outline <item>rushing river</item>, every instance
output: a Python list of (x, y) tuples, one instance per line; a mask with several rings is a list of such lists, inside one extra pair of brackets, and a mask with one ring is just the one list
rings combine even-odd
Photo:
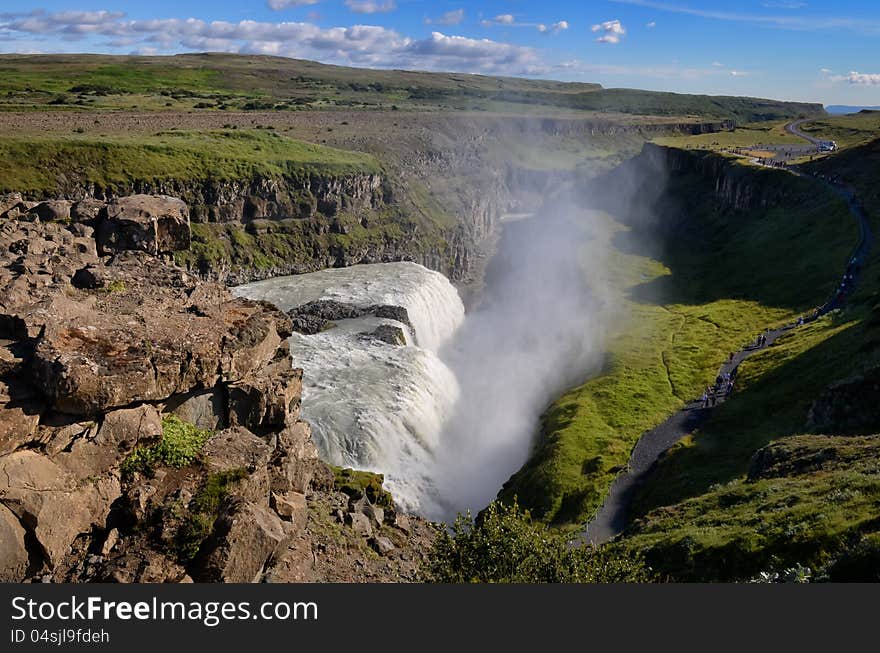
[(498, 251), (488, 267), (482, 302), (466, 317), (457, 291), (443, 275), (411, 262), (365, 265), (268, 280), (235, 288), (236, 295), (269, 301), (285, 311), (317, 299), (330, 299), (363, 307), (378, 304), (406, 307), (413, 329), (402, 346), (363, 336), (381, 324), (392, 324), (407, 331), (407, 326), (389, 319), (366, 317), (338, 321), (335, 327), (314, 335), (294, 334), (290, 340), (293, 362), (304, 369), (303, 416), (309, 421), (322, 457), (330, 463), (385, 473), (387, 485), (403, 508), (437, 519), (451, 519), (459, 510), (484, 508), (507, 479), (526, 461), (541, 415), (551, 400), (586, 376), (601, 352), (602, 306), (585, 281), (604, 264), (600, 248), (591, 253), (588, 223), (560, 212), (537, 219), (521, 219), (505, 223)]
[[(406, 307), (415, 334), (406, 325), (386, 318), (366, 317), (337, 321), (336, 327), (314, 335), (293, 334), (290, 340), (291, 353), (296, 365), (304, 368), (303, 417), (311, 423), (314, 438), (324, 459), (334, 464), (382, 472), (397, 501), (411, 511), (431, 512), (435, 496), (431, 475), (443, 423), (459, 399), (459, 386), (453, 374), (437, 355), (440, 349), (453, 335), (464, 320), (464, 308), (456, 290), (443, 275), (416, 264), (407, 262), (363, 265), (267, 280), (234, 288), (235, 295), (270, 301), (284, 311), (317, 299), (330, 299), (362, 306), (382, 304)], [(381, 324), (392, 324), (407, 332), (407, 344), (401, 347), (363, 336)]]

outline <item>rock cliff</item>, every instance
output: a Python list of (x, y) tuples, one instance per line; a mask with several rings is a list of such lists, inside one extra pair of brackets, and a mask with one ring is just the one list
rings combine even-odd
[(90, 199), (29, 205), (17, 197), (1, 198), (7, 206), (0, 230), (0, 384), (0, 580), (163, 582), (215, 581), (412, 580), (434, 529), (420, 520), (396, 515), (392, 505), (379, 516), (369, 499), (339, 492), (330, 469), (319, 461), (307, 424), (299, 419), (302, 371), (294, 368), (285, 338), (291, 334), (291, 319), (267, 304), (234, 298), (223, 285), (203, 281), (161, 254), (189, 246), (190, 217), (186, 205), (175, 197), (139, 195), (97, 205)]

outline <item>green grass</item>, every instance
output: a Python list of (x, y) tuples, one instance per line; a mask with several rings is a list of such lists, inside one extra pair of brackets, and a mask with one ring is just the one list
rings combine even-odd
[(35, 194), (52, 194), (75, 185), (94, 184), (104, 189), (125, 188), (133, 181), (152, 182), (167, 180), (182, 181), (212, 179), (231, 180), (249, 179), (255, 176), (301, 176), (309, 174), (343, 175), (379, 171), (379, 164), (368, 154), (345, 151), (299, 141), (261, 130), (218, 130), (196, 132), (166, 131), (147, 136), (110, 136), (99, 138), (74, 135), (68, 137), (46, 136), (0, 137), (0, 191), (16, 191)]
[[(786, 466), (713, 486), (696, 497), (654, 512), (634, 526), (616, 547), (619, 556), (644, 556), (650, 566), (671, 579), (692, 581), (743, 580), (757, 576), (760, 572), (776, 571), (797, 565), (809, 566), (816, 576), (829, 575), (834, 581), (842, 561), (878, 537), (880, 526), (877, 509), (880, 498), (876, 461), (880, 453), (880, 437), (833, 437), (813, 435), (777, 439), (768, 451)], [(847, 580), (877, 580), (878, 566), (874, 565)], [(724, 462), (720, 452), (714, 459)]]
[[(76, 110), (81, 108), (162, 109), (169, 101), (177, 109), (209, 104), (216, 108), (278, 110), (338, 107), (433, 110), (480, 110), (518, 113), (579, 112), (736, 119), (741, 122), (789, 118), (803, 114), (822, 114), (822, 106), (748, 98), (680, 94), (624, 89), (603, 89), (597, 84), (449, 73), (356, 69), (277, 57), (222, 54), (191, 54), (168, 57), (117, 57), (102, 55), (0, 55), (0, 109)], [(64, 105), (49, 104), (63, 95)]]
[(136, 447), (122, 463), (121, 470), (124, 477), (139, 473), (151, 475), (158, 466), (167, 466), (177, 468), (182, 468), (196, 461), (207, 440), (213, 435), (212, 431), (202, 429), (181, 420), (175, 414), (164, 415), (162, 421), (162, 438), (157, 444)]
[(707, 149), (716, 151), (725, 149), (766, 145), (803, 144), (804, 140), (785, 132), (784, 127), (788, 120), (751, 123), (738, 125), (734, 130), (688, 136), (667, 136), (654, 139), (657, 144), (688, 149)]
[[(599, 505), (641, 434), (664, 420), (713, 380), (722, 361), (765, 328), (791, 321), (798, 313), (821, 303), (831, 291), (857, 237), (857, 228), (844, 203), (818, 184), (782, 172), (755, 169), (756, 181), (774, 192), (783, 189), (789, 203), (741, 213), (723, 209), (711, 199), (714, 182), (691, 174), (672, 179), (667, 195), (676, 199), (659, 223), (628, 233), (618, 225), (607, 280), (618, 292), (617, 302), (628, 318), (608, 347), (606, 363), (599, 375), (555, 401), (543, 417), (542, 434), (529, 461), (502, 490), (502, 498), (516, 497), (537, 517), (561, 527), (575, 527), (586, 522)], [(659, 255), (645, 249), (644, 242), (662, 242)], [(733, 163), (736, 174), (751, 175), (751, 170)]]
[(222, 504), (238, 481), (248, 476), (247, 471), (243, 469), (231, 469), (209, 474), (187, 506), (188, 510), (179, 528), (176, 539), (177, 554), (185, 562), (194, 559), (205, 539), (210, 535)]
[(880, 112), (870, 112), (839, 116), (832, 116), (817, 120), (812, 120), (803, 124), (800, 129), (808, 134), (817, 138), (836, 141), (839, 147), (843, 149), (863, 145), (880, 137)]

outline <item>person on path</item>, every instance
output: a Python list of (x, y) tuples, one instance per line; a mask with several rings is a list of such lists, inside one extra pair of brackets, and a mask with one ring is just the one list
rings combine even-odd
[(701, 398), (703, 408), (707, 408), (708, 406), (708, 390), (707, 390), (703, 392), (702, 399)]

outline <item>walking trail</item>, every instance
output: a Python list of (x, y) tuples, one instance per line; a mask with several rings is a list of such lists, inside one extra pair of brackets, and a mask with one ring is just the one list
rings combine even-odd
[[(632, 451), (627, 468), (616, 477), (604, 502), (582, 533), (580, 540), (595, 545), (603, 543), (622, 533), (627, 524), (630, 505), (637, 488), (644, 482), (661, 455), (677, 442), (697, 429), (711, 413), (714, 407), (704, 408), (701, 400), (695, 400), (655, 428), (643, 434)], [(852, 189), (835, 183), (823, 175), (819, 179), (847, 201), (850, 211), (858, 222), (860, 233), (859, 242), (847, 264), (847, 272), (853, 272), (854, 280), (842, 291), (838, 289), (809, 319), (814, 319), (842, 306), (853, 291), (866, 261), (872, 238), (867, 215)], [(734, 374), (741, 362), (750, 356), (772, 345), (782, 334), (797, 328), (797, 323), (765, 331), (766, 343), (761, 346), (754, 343), (735, 353), (732, 359), (720, 366), (719, 375)], [(722, 395), (715, 406), (726, 401)], [(803, 173), (790, 171), (800, 176), (807, 176)]]

